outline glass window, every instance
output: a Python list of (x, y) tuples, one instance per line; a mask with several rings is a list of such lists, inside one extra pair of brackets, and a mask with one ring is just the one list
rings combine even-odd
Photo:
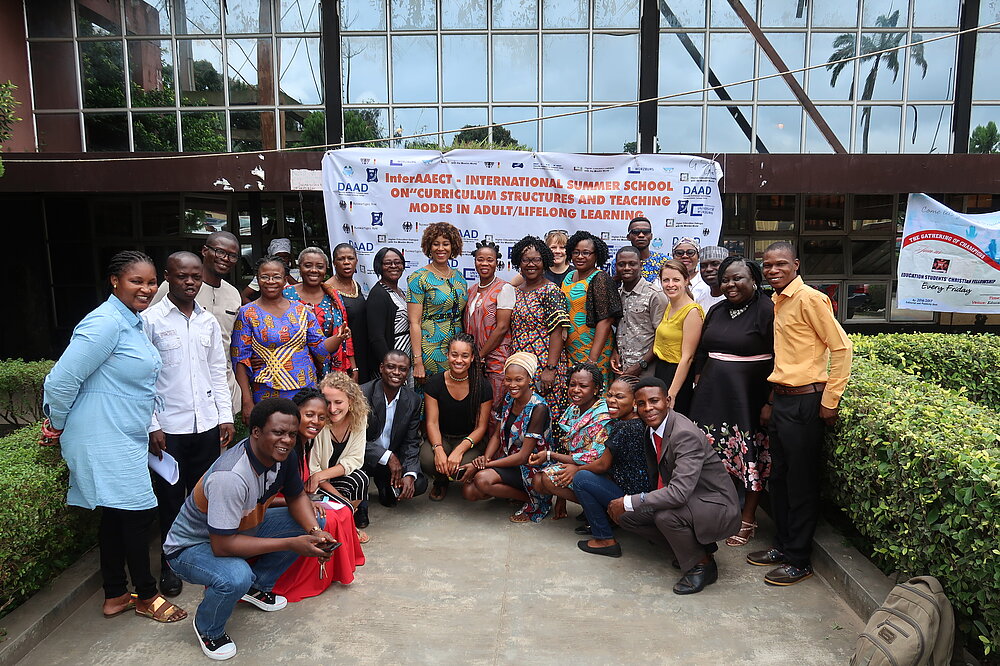
[(326, 143), (325, 126), (325, 113), (321, 111), (314, 111), (297, 109), (279, 111), (281, 122), (281, 147), (318, 146)]
[(280, 104), (323, 104), (323, 83), (321, 77), (320, 38), (298, 38), (283, 38), (279, 40), (279, 86)]
[(80, 125), (80, 119), (77, 113), (71, 114), (35, 114), (35, 126), (37, 134), (39, 152), (82, 152)]
[(866, 153), (899, 153), (900, 107), (878, 106), (858, 107), (858, 116), (856, 124), (855, 152)]
[[(862, 59), (859, 64), (861, 81), (859, 101), (872, 100), (901, 100), (903, 77), (899, 75), (904, 65), (902, 61), (905, 56), (903, 51), (894, 51), (875, 58)], [(906, 36), (905, 32), (881, 32), (879, 33), (864, 33), (861, 40), (862, 54), (866, 54), (896, 47), (903, 44)]]
[(860, 3), (842, 2), (815, 2), (811, 3), (813, 14), (813, 25), (817, 27), (854, 27), (858, 25), (858, 10)]
[(133, 40), (127, 42), (132, 99), (131, 103), (133, 107), (157, 107), (174, 106), (175, 102), (173, 73), (174, 69), (170, 40)]
[(959, 0), (913, 0), (914, 14), (913, 23), (914, 27), (957, 27), (959, 18)]
[(638, 81), (638, 34), (618, 35), (594, 34), (593, 51), (593, 99), (604, 101), (628, 101), (637, 99)]
[(909, 10), (909, 0), (864, 0), (862, 14), (862, 26), (867, 27), (882, 27), (907, 26)]
[(387, 80), (387, 50), (385, 37), (343, 37), (342, 42), (342, 53), (344, 97), (347, 104), (372, 103), (388, 103)]
[[(393, 127), (402, 129), (402, 136), (421, 134), (433, 133), (439, 131), (437, 109), (433, 107), (423, 108), (396, 108), (393, 112)], [(439, 135), (433, 135), (404, 140), (404, 147), (411, 148), (419, 148), (427, 145), (438, 146), (441, 140)]]
[(640, 0), (594, 0), (594, 19), (593, 24), (595, 28), (639, 28)]
[[(383, 108), (356, 108), (352, 109), (345, 109), (343, 113), (344, 133), (344, 142), (352, 142), (383, 138), (387, 136), (385, 128), (389, 127), (387, 110)], [(389, 147), (389, 142), (376, 142), (363, 145), (371, 147)], [(398, 127), (393, 132), (394, 136), (400, 137), (405, 136), (402, 127)], [(401, 139), (392, 142), (394, 147), (403, 147)]]
[(174, 112), (167, 113), (136, 113), (132, 115), (133, 129), (133, 136), (135, 151), (164, 152), (176, 152), (178, 148), (177, 129), (177, 120)]
[(660, 106), (658, 110), (658, 137), (659, 151), (669, 153), (692, 153), (701, 152), (702, 120), (702, 106)]
[(442, 38), (442, 94), (444, 102), (486, 102), (488, 97), (487, 82), (487, 37), (483, 35), (446, 35)]
[(796, 199), (795, 195), (757, 195), (756, 202), (755, 231), (795, 231), (795, 219)]
[(907, 105), (906, 110), (906, 127), (904, 133), (904, 140), (903, 149), (905, 153), (920, 153), (924, 154), (935, 153), (950, 153), (951, 125), (951, 106), (917, 105)]
[(586, 101), (588, 97), (588, 64), (586, 59), (580, 56), (588, 52), (588, 36), (584, 34), (544, 34), (542, 38), (542, 93), (544, 101)]
[[(582, 114), (575, 115), (542, 121), (542, 146), (541, 150), (549, 152), (562, 152), (566, 153), (579, 152), (587, 152), (587, 114)], [(543, 107), (542, 115), (546, 116), (580, 110), (580, 107)]]
[[(278, 8), (279, 15), (278, 20), (278, 31), (295, 33), (306, 32), (317, 32), (321, 31), (320, 20), (320, 0), (280, 0)], [(349, 3), (345, 1), (341, 6), (345, 6)]]
[(872, 232), (882, 232), (891, 233), (893, 229), (893, 195), (855, 195), (852, 218), (852, 227), (853, 231)]
[(724, 238), (721, 243), (721, 246), (727, 249), (731, 255), (746, 256), (748, 241), (747, 237), (735, 237), (733, 238)]
[[(753, 92), (753, 84), (732, 85), (738, 81), (754, 79), (754, 60), (755, 42), (750, 34), (715, 33), (710, 35), (710, 43), (709, 64), (712, 70), (731, 97), (736, 100), (751, 100)], [(717, 94), (711, 93), (709, 99), (721, 99)]]
[(745, 153), (749, 151), (752, 116), (752, 108), (748, 106), (744, 107), (708, 106), (707, 134), (705, 146), (705, 152), (721, 153), (728, 152)]
[(811, 281), (806, 284), (825, 294), (831, 301), (832, 309), (835, 317), (838, 316), (840, 296), (840, 282), (815, 282)]
[(806, 237), (801, 240), (800, 252), (802, 273), (809, 276), (822, 275), (839, 275), (845, 273), (845, 241), (841, 238), (824, 238)]
[(995, 0), (988, 0), (980, 3), (980, 8), (978, 25), (982, 26), (1000, 20), (1000, 3)]
[(126, 117), (125, 113), (85, 114), (84, 119), (84, 127), (88, 151), (129, 151), (129, 144)]
[(703, 28), (706, 24), (706, 17), (705, 10), (706, 4), (704, 0), (682, 0), (681, 2), (663, 3), (658, 3), (661, 18), (660, 27), (678, 29)]
[(74, 43), (70, 42), (33, 42), (28, 44), (31, 62), (32, 91), (36, 109), (78, 109), (78, 84), (75, 63)]
[(384, 0), (341, 0), (341, 21), (342, 29), (346, 31), (386, 30), (385, 4)]
[(261, 33), (271, 31), (270, 5), (273, 4), (267, 0), (225, 0), (225, 26), (226, 32), (231, 34), (240, 33)]
[(597, 111), (591, 114), (592, 121), (591, 125), (592, 143), (590, 150), (594, 152), (613, 153), (625, 152), (625, 144), (637, 142), (637, 108), (620, 108)]
[(487, 0), (454, 0), (442, 3), (441, 10), (441, 24), (443, 29), (476, 29), (485, 30), (487, 26), (487, 12), (486, 8)]
[[(484, 126), (488, 124), (488, 110), (485, 108), (463, 108), (447, 107), (442, 110), (443, 120), (443, 124), (442, 129), (459, 129), (469, 126)], [(451, 143), (455, 141), (459, 133), (454, 133), (443, 136), (443, 140), (447, 143)]]
[(845, 195), (806, 195), (802, 197), (803, 205), (803, 231), (810, 232), (839, 231), (844, 229)]
[[(969, 153), (987, 153), (1000, 151), (1000, 133), (997, 128), (1000, 124), (1000, 106), (974, 105), (972, 110), (970, 126), (970, 138)], [(993, 127), (988, 126), (992, 123)]]
[[(520, 144), (527, 146), (529, 150), (534, 150), (540, 145), (538, 139), (538, 121), (533, 121), (504, 126), (515, 140)], [(493, 123), (498, 124), (537, 117), (539, 113), (537, 107), (493, 107)]]
[(232, 144), (232, 151), (237, 152), (253, 151), (271, 149), (275, 147), (275, 124), (273, 112), (242, 111), (230, 113), (230, 129)]
[(762, 0), (761, 24), (766, 27), (784, 27), (805, 26), (808, 4), (802, 0)]
[(222, 65), (222, 51), (221, 40), (177, 40), (178, 81), (182, 106), (211, 105), (224, 105)]
[(72, 37), (72, 24), (70, 4), (68, 0), (61, 0), (54, 2), (27, 2), (23, 4), (27, 22), (28, 38), (61, 37)]
[(83, 96), (84, 108), (110, 108), (125, 107), (125, 83), (122, 41), (110, 41), (80, 42), (81, 60), (81, 72), (83, 80)]
[(800, 146), (801, 123), (802, 111), (800, 106), (762, 106), (757, 106), (757, 122), (756, 126), (758, 142), (763, 144), (769, 153), (798, 153)]
[(729, 231), (748, 231), (750, 228), (750, 217), (753, 211), (752, 204), (752, 196), (743, 194), (739, 195), (731, 194), (727, 194), (723, 196), (723, 218), (724, 228)]
[[(183, 234), (208, 234), (216, 231), (225, 230), (227, 224), (229, 203), (227, 199), (202, 197), (185, 197), (184, 203), (183, 228)], [(270, 202), (264, 201), (265, 206)]]
[[(729, 0), (710, 0), (711, 4), (711, 27), (744, 27), (743, 23), (737, 15), (729, 3)], [(753, 18), (756, 18), (756, 0), (741, 0), (741, 2)]]
[(886, 295), (889, 286), (885, 283), (868, 284), (864, 283), (847, 283), (847, 302), (846, 323), (861, 323), (886, 320)]
[[(954, 92), (954, 78), (957, 40), (950, 38), (913, 47), (910, 51), (910, 58), (907, 64), (908, 90), (908, 100), (951, 100)], [(938, 35), (934, 33), (913, 34), (912, 41), (916, 42)]]
[(181, 150), (187, 152), (226, 152), (226, 136), (224, 112), (185, 112), (181, 111), (182, 144)]
[[(817, 109), (834, 134), (845, 148), (850, 147), (851, 121), (851, 108), (846, 106), (819, 106)], [(804, 117), (806, 122), (805, 153), (833, 153), (833, 148), (808, 114)]]
[[(808, 80), (808, 89), (810, 97), (815, 101), (821, 100), (842, 101), (851, 99), (852, 90), (855, 73), (855, 61), (847, 61), (810, 70)], [(814, 66), (856, 56), (856, 35), (852, 33), (813, 33), (810, 49), (809, 65)], [(824, 5), (840, 3), (820, 3)]]
[(890, 312), (890, 321), (918, 322), (933, 322), (935, 318), (935, 313), (931, 311), (925, 311), (905, 309), (898, 307), (897, 284), (893, 281), (892, 288), (892, 296)]
[(889, 275), (892, 269), (893, 241), (889, 240), (880, 241), (858, 240), (851, 240), (851, 247), (852, 258), (851, 271), (853, 275)]
[(125, 9), (125, 15), (127, 34), (133, 35), (169, 35), (171, 31), (170, 22), (170, 0), (126, 0)]
[(537, 21), (538, 5), (537, 0), (492, 0), (492, 21), (494, 29), (529, 29), (537, 27)]
[(179, 235), (179, 201), (147, 201), (141, 203), (142, 236)]
[(548, 29), (571, 28), (587, 28), (589, 23), (589, 0), (543, 0), (542, 11), (543, 28)]
[(436, 102), (438, 98), (437, 91), (437, 67), (436, 36), (392, 36), (393, 101), (397, 103), (418, 102)]
[[(701, 68), (704, 61), (704, 35), (700, 33), (662, 33), (660, 37), (658, 77), (658, 95), (672, 95), (693, 90), (701, 90), (704, 86), (704, 75)], [(700, 92), (668, 98), (672, 101), (704, 99), (704, 92)]]
[(272, 70), (272, 57), (270, 40), (265, 41), (258, 55), (258, 40), (254, 39), (227, 40), (227, 50), (229, 97), (230, 104), (237, 105), (273, 104), (273, 77), (266, 73), (264, 78), (265, 84), (269, 81), (271, 90), (264, 90), (259, 87), (257, 67), (262, 65)]
[(793, 245), (793, 247), (797, 245), (792, 238), (772, 237), (770, 238), (757, 238), (753, 240), (753, 259), (758, 262), (762, 261), (764, 253), (767, 247), (773, 243), (779, 241), (789, 243)]
[(390, 0), (390, 11), (393, 30), (420, 30), (435, 29), (437, 20), (436, 15), (436, 0)]
[(493, 100), (498, 101), (537, 101), (538, 64), (537, 35), (493, 35)]
[(972, 97), (975, 100), (996, 99), (1000, 94), (996, 88), (995, 72), (1000, 71), (1000, 33), (982, 33), (977, 36), (974, 77)]
[(221, 8), (219, 0), (174, 0), (175, 13), (174, 18), (176, 32), (183, 35), (216, 34), (221, 33)]
[[(766, 36), (789, 70), (795, 70), (803, 67), (805, 58), (805, 33), (770, 33)], [(779, 75), (758, 82), (758, 91), (757, 96), (759, 100), (783, 100), (794, 101), (795, 97), (784, 78)], [(778, 71), (761, 48), (759, 58), (759, 76), (775, 75)], [(800, 84), (804, 86), (804, 73), (793, 74)]]
[(1000, 209), (1000, 196), (989, 194), (971, 194), (965, 196), (965, 212), (971, 214), (976, 214), (994, 212)]
[(77, 14), (78, 34), (82, 37), (121, 35), (121, 5), (120, 0), (104, 0), (100, 2), (88, 2), (84, 0), (77, 0), (76, 7)]

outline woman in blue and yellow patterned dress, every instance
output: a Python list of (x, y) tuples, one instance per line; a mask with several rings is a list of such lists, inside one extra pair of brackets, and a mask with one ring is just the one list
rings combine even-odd
[(283, 397), (291, 399), (301, 388), (318, 386), (318, 374), (329, 360), (330, 351), (339, 348), (347, 332), (338, 332), (325, 338), (312, 308), (301, 301), (291, 301), (283, 296), (287, 267), (279, 257), (269, 256), (258, 262), (257, 278), (260, 289), (260, 298), (241, 307), (234, 326), (231, 353), (236, 379), (243, 391), (242, 412), (245, 422), (256, 403), (267, 397)]
[(456, 333), (462, 332), (463, 312), (468, 300), (468, 287), (465, 278), (448, 264), (450, 260), (460, 255), (462, 251), (462, 238), (456, 227), (448, 223), (438, 222), (429, 225), (422, 236), (421, 249), (430, 260), (427, 266), (413, 272), (408, 278), (408, 311), (411, 343), (413, 351), (413, 376), (419, 390), (425, 378), (444, 371), (447, 367), (446, 363), (448, 343)]
[(622, 305), (618, 291), (610, 275), (598, 267), (607, 264), (609, 254), (608, 247), (601, 239), (586, 231), (578, 231), (571, 236), (566, 246), (566, 252), (570, 256), (573, 268), (564, 278), (562, 289), (568, 301), (571, 326), (566, 341), (566, 352), (571, 366), (588, 362), (596, 364), (602, 371), (605, 386), (609, 384), (612, 377), (610, 362), (613, 346), (612, 327), (622, 314)]

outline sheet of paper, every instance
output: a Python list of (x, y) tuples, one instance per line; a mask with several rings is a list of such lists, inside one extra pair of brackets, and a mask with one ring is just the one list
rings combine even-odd
[(347, 509), (346, 505), (338, 502), (328, 500), (323, 502), (324, 507), (328, 509), (336, 510)]
[(162, 451), (162, 460), (151, 453), (147, 453), (148, 466), (155, 472), (165, 480), (172, 485), (176, 484), (179, 479), (179, 467), (175, 458), (165, 451)]

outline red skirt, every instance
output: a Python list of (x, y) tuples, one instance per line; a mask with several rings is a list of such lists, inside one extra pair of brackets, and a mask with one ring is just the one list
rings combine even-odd
[(352, 512), (349, 508), (340, 503), (323, 503), (326, 507), (326, 531), (343, 544), (333, 551), (331, 558), (324, 566), (324, 578), (319, 577), (320, 568), (319, 559), (315, 557), (300, 557), (290, 566), (274, 585), (273, 592), (285, 597), (289, 602), (297, 602), (305, 598), (319, 595), (335, 581), (345, 585), (350, 584), (354, 579), (355, 568), (365, 563), (364, 555), (357, 535)]

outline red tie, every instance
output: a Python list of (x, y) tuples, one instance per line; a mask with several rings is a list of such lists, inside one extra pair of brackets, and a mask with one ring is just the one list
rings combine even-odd
[(652, 435), (656, 457), (656, 468), (658, 481), (657, 482), (657, 489), (662, 489), (664, 486), (659, 470), (659, 462), (662, 450), (662, 437), (653, 431)]

